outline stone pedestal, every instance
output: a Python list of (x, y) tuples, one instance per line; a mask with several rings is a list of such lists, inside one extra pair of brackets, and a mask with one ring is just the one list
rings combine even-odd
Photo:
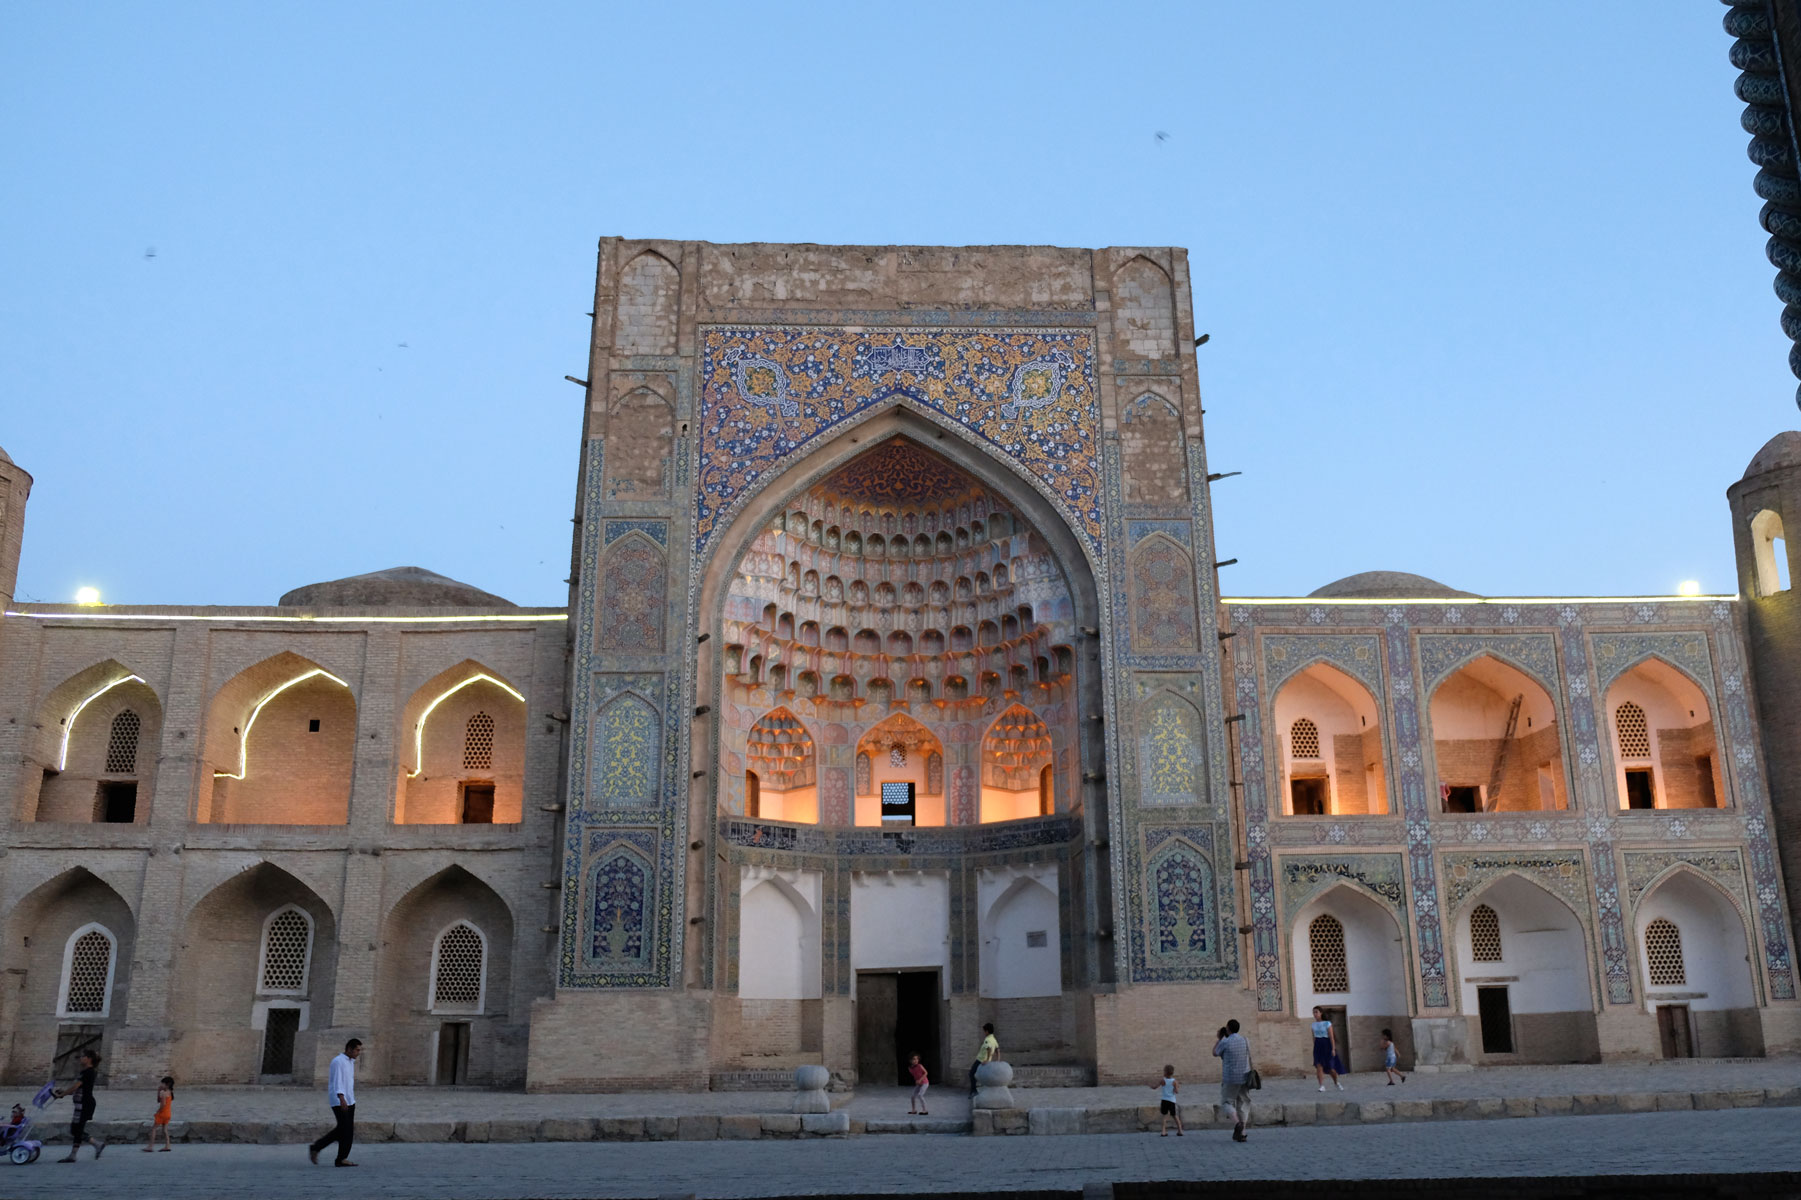
[(1417, 1017), (1411, 1020), (1416, 1070), (1455, 1068), (1469, 1063), (1468, 1049), (1469, 1023), (1459, 1015), (1435, 1018)]
[(992, 1061), (978, 1067), (976, 1071), (977, 1092), (972, 1101), (972, 1109), (981, 1110), (1012, 1109), (1015, 1105), (1009, 1089), (1014, 1074), (1011, 1066), (1003, 1061)]
[(823, 1065), (802, 1065), (795, 1070), (795, 1084), (796, 1092), (792, 1108), (794, 1114), (830, 1113), (830, 1101), (826, 1089), (830, 1080), (830, 1073)]

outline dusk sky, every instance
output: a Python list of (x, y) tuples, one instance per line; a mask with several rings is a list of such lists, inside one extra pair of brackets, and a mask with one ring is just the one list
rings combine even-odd
[(1362, 569), (1409, 570), (1490, 595), (1665, 594), (1691, 578), (1710, 591), (1736, 591), (1725, 487), (1797, 413), (1718, 3), (993, 4), (9, 4), (0, 10), (0, 130), (4, 130), (0, 445), (34, 477), (18, 598), (64, 602), (88, 584), (118, 604), (270, 604), (292, 586), (399, 565), (422, 565), (527, 605), (563, 604), (583, 393), (562, 378), (585, 373), (596, 239), (603, 235), (734, 241), (1185, 246), (1190, 250), (1210, 469), (1245, 473), (1213, 488), (1228, 595), (1299, 594)]

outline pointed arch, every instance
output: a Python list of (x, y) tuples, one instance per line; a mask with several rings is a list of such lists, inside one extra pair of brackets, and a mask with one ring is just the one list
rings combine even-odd
[(523, 692), (505, 678), (474, 659), (467, 659), (435, 675), (413, 691), (401, 713), (402, 781), (396, 792), (393, 819), (396, 824), (517, 823), (522, 820), (526, 749), (527, 704)]
[(646, 249), (629, 261), (620, 271), (614, 333), (614, 352), (629, 355), (674, 355), (677, 351), (677, 318), (679, 307), (680, 271), (672, 261), (656, 251)]
[(1013, 703), (997, 716), (984, 732), (980, 745), (981, 817), (982, 823), (1039, 816), (1040, 812), (1039, 784), (1043, 768), (1052, 765), (1054, 749), (1051, 731), (1038, 714), (1021, 704)]
[(1756, 590), (1758, 597), (1770, 596), (1790, 589), (1790, 569), (1782, 516), (1774, 510), (1764, 509), (1754, 515), (1750, 522)]
[(1120, 421), (1120, 439), (1125, 465), (1125, 496), (1127, 503), (1186, 504), (1190, 497), (1187, 463), (1186, 434), (1178, 405), (1155, 391), (1144, 391), (1123, 406)]
[(1187, 550), (1172, 538), (1158, 532), (1134, 545), (1127, 559), (1132, 605), (1132, 647), (1141, 652), (1193, 652), (1197, 647), (1198, 632), (1194, 564)]
[(203, 778), (195, 817), (201, 822), (340, 825), (347, 821), (357, 728), (357, 699), (348, 681), (298, 653), (285, 650), (241, 671), (218, 689), (209, 705), (204, 754), (212, 772)]
[(601, 652), (644, 654), (661, 653), (665, 647), (667, 591), (667, 564), (662, 548), (641, 532), (633, 531), (608, 546), (602, 555), (598, 647)]
[(1060, 917), (1055, 874), (1019, 876), (1009, 882), (981, 908), (979, 927), (981, 944), (980, 995), (995, 998), (1048, 997), (1063, 994)]
[(1633, 950), (1648, 1012), (1664, 1003), (1680, 1003), (1690, 1010), (1694, 1054), (1702, 1056), (1762, 1054), (1765, 1048), (1758, 1022), (1751, 1016), (1760, 1002), (1757, 942), (1742, 899), (1690, 864), (1679, 862), (1663, 871), (1647, 886), (1632, 910)]
[(291, 901), (272, 911), (264, 921), (259, 941), (260, 953), (256, 975), (258, 993), (266, 995), (307, 995), (314, 941), (314, 919), (303, 907)]
[(1282, 814), (1301, 816), (1382, 814), (1389, 811), (1381, 708), (1368, 684), (1325, 658), (1316, 658), (1285, 674), (1273, 688), (1271, 734), (1267, 743), (1272, 761), (1281, 765), (1273, 808)]
[(1640, 655), (1636, 660), (1603, 678), (1602, 714), (1607, 729), (1603, 741), (1613, 752), (1615, 786), (1622, 809), (1718, 808), (1728, 805), (1728, 771), (1721, 755), (1710, 689), (1667, 655), (1652, 652)]
[(759, 818), (810, 823), (819, 821), (818, 778), (818, 754), (814, 737), (790, 708), (778, 706), (761, 715), (744, 734), (744, 766), (748, 776), (755, 775)]
[(595, 720), (594, 746), (590, 758), (594, 772), (590, 795), (596, 798), (600, 808), (651, 808), (661, 801), (662, 726), (657, 709), (650, 701), (628, 689), (611, 697), (600, 709)]
[(823, 993), (818, 876), (810, 872), (777, 871), (766, 868), (747, 868), (740, 884), (738, 990), (740, 998), (756, 1001), (817, 1000)]
[(1114, 339), (1121, 358), (1162, 359), (1175, 357), (1175, 318), (1174, 293), (1169, 274), (1159, 265), (1142, 254), (1131, 258), (1114, 273), (1112, 299), (1114, 322)]
[(163, 717), (161, 699), (142, 674), (127, 671), (116, 659), (107, 659), (71, 677), (50, 692), (38, 708), (38, 718), (26, 759), (43, 767), (24, 776), (17, 811), (24, 820), (66, 822), (142, 822), (148, 818), (148, 800), (156, 773)]
[(1166, 689), (1155, 693), (1139, 705), (1139, 745), (1140, 803), (1149, 806), (1179, 806), (1206, 803), (1206, 789), (1204, 753), (1204, 727), (1198, 710), (1186, 698)]
[(1216, 962), (1221, 953), (1219, 904), (1212, 859), (1203, 849), (1184, 838), (1172, 838), (1150, 855), (1146, 865), (1146, 880), (1148, 961), (1165, 966)]
[(72, 932), (65, 943), (57, 1015), (63, 1018), (81, 1018), (104, 1019), (110, 1015), (113, 985), (118, 953), (118, 939), (104, 924), (90, 921)]
[[(1289, 934), (1296, 1016), (1306, 1016), (1315, 1005), (1343, 1006), (1353, 1021), (1353, 1034), (1346, 1059), (1354, 1071), (1378, 1060), (1374, 1037), (1357, 1037), (1358, 1018), (1375, 1018), (1400, 1032), (1408, 1023), (1411, 1001), (1403, 918), (1388, 901), (1355, 880), (1339, 879), (1309, 899), (1290, 915)], [(1322, 932), (1319, 946), (1327, 951), (1317, 971), (1314, 962), (1316, 929)]]
[(1563, 810), (1569, 807), (1569, 782), (1564, 760), (1558, 702), (1536, 672), (1495, 647), (1486, 644), (1440, 674), (1431, 691), (1427, 711), (1443, 811), (1455, 813)]
[(671, 483), (676, 415), (672, 401), (650, 386), (637, 386), (618, 395), (608, 407), (604, 467), (605, 476), (604, 493), (608, 500), (655, 500), (667, 497)]
[(588, 936), (582, 952), (590, 963), (618, 969), (641, 969), (649, 964), (655, 944), (649, 917), (653, 908), (652, 883), (655, 869), (645, 855), (628, 842), (616, 841), (593, 856), (585, 872), (585, 928)]

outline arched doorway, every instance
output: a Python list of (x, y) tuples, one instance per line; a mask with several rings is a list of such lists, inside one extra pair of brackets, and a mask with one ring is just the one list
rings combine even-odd
[[(1403, 1063), (1412, 1060), (1412, 1045), (1406, 959), (1402, 931), (1392, 911), (1353, 886), (1337, 886), (1310, 901), (1296, 915), (1290, 928), (1295, 985), (1295, 1014), (1308, 1021), (1315, 1006), (1322, 1007), (1338, 1027), (1345, 1066), (1353, 1071), (1381, 1069), (1380, 1031), (1391, 1028)], [(1298, 1037), (1295, 1062), (1311, 1062)]]
[(1522, 1063), (1572, 1063), (1600, 1061), (1593, 995), (1593, 970), (1581, 918), (1551, 892), (1517, 875), (1507, 875), (1488, 886), (1455, 919), (1454, 928), (1463, 1012), (1470, 1022), (1469, 1044), (1471, 1060)]
[(1656, 1017), (1663, 1057), (1757, 1056), (1765, 1052), (1745, 924), (1739, 910), (1717, 885), (1686, 869), (1672, 871), (1640, 900), (1634, 913), (1635, 947), (1647, 1010)]
[(128, 1015), (136, 920), (132, 907), (113, 886), (85, 868), (76, 867), (37, 885), (13, 903), (5, 918), (5, 954), (2, 962), (10, 984), (0, 991), (0, 1027), (11, 1034), (5, 1041), (5, 1077), (13, 1083), (40, 1085), (47, 1070), (66, 1080), (80, 1069), (74, 1059), (81, 1049), (94, 1048), (105, 1057)]

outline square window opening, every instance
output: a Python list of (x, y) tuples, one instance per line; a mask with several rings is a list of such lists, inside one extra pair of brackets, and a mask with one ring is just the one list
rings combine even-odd
[(320, 731), (321, 725), (320, 719), (315, 718), (309, 719), (308, 726), (308, 732), (312, 733), (316, 733)]
[(464, 781), (460, 786), (460, 822), (466, 824), (493, 824), (496, 786), (492, 781)]
[(1656, 808), (1653, 770), (1647, 768), (1632, 768), (1625, 771), (1627, 809), (1652, 809)]
[(1292, 779), (1290, 785), (1292, 815), (1325, 815), (1327, 811), (1328, 797), (1327, 779), (1318, 777)]
[(1443, 811), (1447, 813), (1477, 813), (1482, 811), (1482, 787), (1478, 785), (1447, 785), (1442, 788), (1443, 798)]
[(133, 780), (119, 781), (101, 781), (97, 786), (93, 820), (97, 823), (134, 823), (136, 815), (137, 793), (137, 782)]

